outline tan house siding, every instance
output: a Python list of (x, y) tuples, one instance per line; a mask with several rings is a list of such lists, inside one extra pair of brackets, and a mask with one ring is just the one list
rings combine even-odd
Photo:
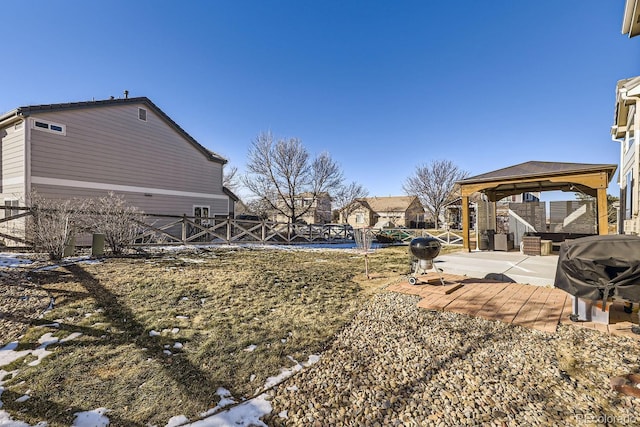
[[(388, 222), (396, 226), (402, 226), (411, 227), (416, 225), (416, 223), (424, 220), (424, 209), (418, 198), (413, 196), (400, 196), (396, 197), (377, 197), (365, 198), (358, 201), (359, 205), (346, 219), (346, 222), (354, 227), (374, 227), (377, 223)], [(361, 218), (364, 222), (357, 222)]]
[[(193, 215), (193, 205), (210, 206), (211, 215), (227, 215), (229, 211), (229, 197), (222, 192), (223, 163), (210, 161), (205, 154), (188, 141), (173, 127), (144, 103), (125, 104), (44, 112), (40, 111), (31, 114), (26, 123), (30, 131), (29, 142), (32, 189), (47, 197), (60, 197), (65, 194), (81, 197), (97, 196), (110, 190), (124, 195), (146, 213), (181, 214)], [(35, 120), (64, 126), (65, 132), (61, 135), (34, 127)], [(146, 122), (138, 118), (139, 107), (146, 111)]]
[(404, 226), (409, 227), (415, 227), (418, 222), (424, 222), (425, 211), (423, 206), (417, 197), (410, 205), (405, 212), (402, 221)]
[[(316, 200), (311, 203), (311, 206), (307, 212), (298, 219), (308, 224), (323, 224), (331, 222), (331, 199), (329, 195), (322, 195), (316, 198)], [(302, 194), (296, 198), (296, 203), (300, 203), (297, 209), (298, 212), (302, 210), (307, 206), (303, 204), (307, 199), (310, 203), (312, 196), (306, 194)], [(279, 213), (275, 215), (275, 221), (280, 222), (288, 222), (288, 217)]]
[(13, 199), (23, 197), (25, 185), (25, 172), (24, 168), (25, 162), (25, 127), (22, 121), (0, 129), (1, 180), (2, 204), (4, 204), (4, 199)]
[[(173, 129), (144, 105), (121, 105), (104, 107), (62, 111), (45, 114), (39, 113), (29, 118), (32, 122), (39, 119), (66, 125), (66, 135), (57, 135), (50, 132), (31, 129), (32, 176), (37, 177), (47, 177), (72, 180), (79, 180), (126, 185), (133, 184), (143, 187), (157, 187), (172, 190), (222, 194), (222, 164), (211, 162), (200, 152), (196, 150)], [(138, 108), (147, 108), (147, 122), (138, 119)]]
[[(120, 191), (118, 194), (122, 195), (130, 204), (139, 208), (146, 213), (153, 214), (165, 214), (193, 216), (195, 206), (208, 206), (210, 210), (209, 217), (218, 216), (227, 216), (228, 212), (228, 201), (224, 199), (208, 199), (193, 197), (176, 197), (168, 195), (154, 194), (150, 196), (146, 196), (142, 193)], [(37, 190), (38, 194), (44, 194), (48, 199), (59, 200), (72, 198), (101, 197), (106, 196), (109, 192), (108, 190), (82, 189), (83, 188), (64, 187), (45, 185), (38, 185)]]
[[(10, 125), (0, 129), (0, 205), (4, 206), (10, 204), (24, 206), (25, 181), (25, 138), (26, 130), (23, 122), (19, 121)], [(19, 219), (6, 222), (0, 223), (0, 232), (24, 238), (25, 223), (25, 219)], [(0, 218), (11, 216), (13, 212), (2, 209), (0, 212)]]
[[(146, 213), (194, 216), (194, 207), (208, 207), (208, 216), (227, 216), (231, 211), (230, 196), (224, 192), (222, 184), (224, 159), (199, 144), (147, 98), (127, 99), (20, 107), (0, 116), (0, 172), (1, 176), (0, 203), (19, 199), (21, 205), (28, 205), (28, 196), (33, 190), (43, 197), (54, 199), (66, 199), (104, 196), (110, 191), (121, 194), (131, 203)], [(138, 115), (141, 108), (146, 113), (144, 118)], [(15, 225), (20, 221), (10, 221)]]

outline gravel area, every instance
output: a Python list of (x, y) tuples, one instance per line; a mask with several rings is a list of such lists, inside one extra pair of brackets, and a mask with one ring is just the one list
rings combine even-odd
[(638, 341), (569, 325), (559, 327), (556, 333), (551, 334), (493, 321), (445, 312), (431, 312), (415, 307), (419, 297), (390, 293), (380, 293), (359, 312), (352, 323), (342, 331), (316, 364), (295, 375), (270, 392), (273, 411), (265, 421), (268, 425), (305, 426), (425, 426), (490, 426), (640, 425), (640, 399), (619, 394), (610, 388), (610, 378), (640, 371), (640, 346)]
[(0, 272), (0, 347), (16, 339), (22, 335), (31, 322), (39, 317), (47, 308), (50, 304), (51, 298), (47, 292), (27, 279), (27, 272), (19, 269), (7, 269)]

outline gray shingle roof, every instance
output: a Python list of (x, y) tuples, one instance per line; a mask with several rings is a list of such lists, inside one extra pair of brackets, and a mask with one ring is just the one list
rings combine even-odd
[(482, 182), (530, 177), (545, 176), (594, 171), (600, 171), (604, 169), (611, 169), (610, 178), (617, 168), (617, 165), (611, 164), (593, 164), (538, 161), (530, 161), (467, 178), (457, 182), (463, 184)]

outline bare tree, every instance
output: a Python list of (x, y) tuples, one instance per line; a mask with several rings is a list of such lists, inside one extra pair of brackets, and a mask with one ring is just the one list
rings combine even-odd
[[(264, 200), (272, 210), (288, 218), (289, 223), (294, 223), (309, 211), (319, 195), (330, 192), (339, 187), (343, 179), (342, 174), (338, 166), (330, 157), (328, 153), (323, 153), (312, 159), (300, 140), (296, 138), (283, 139), (275, 140), (271, 132), (263, 132), (256, 137), (249, 150), (248, 156), (247, 173), (242, 180), (247, 189), (259, 198)], [(300, 198), (303, 194), (310, 203), (302, 204)]]
[(334, 203), (336, 210), (341, 213), (345, 223), (349, 216), (358, 206), (357, 199), (366, 198), (369, 192), (360, 184), (354, 181), (348, 185), (344, 185), (339, 188), (332, 199)]
[(466, 171), (462, 171), (452, 162), (448, 160), (433, 160), (428, 164), (417, 166), (413, 174), (407, 179), (403, 185), (403, 190), (409, 195), (417, 195), (424, 206), (433, 216), (436, 228), (439, 226), (439, 218), (443, 207), (454, 195), (454, 189), (456, 181), (462, 180), (468, 175)]
[(240, 183), (237, 167), (233, 166), (224, 169), (223, 178), (223, 186), (227, 188), (232, 191), (235, 191), (239, 187)]

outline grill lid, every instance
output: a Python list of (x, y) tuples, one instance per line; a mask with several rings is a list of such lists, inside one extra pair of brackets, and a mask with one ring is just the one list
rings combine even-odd
[(440, 242), (436, 239), (432, 237), (420, 237), (412, 239), (409, 245), (410, 250), (413, 255), (417, 258), (421, 260), (432, 260), (437, 257), (440, 251), (441, 247)]

